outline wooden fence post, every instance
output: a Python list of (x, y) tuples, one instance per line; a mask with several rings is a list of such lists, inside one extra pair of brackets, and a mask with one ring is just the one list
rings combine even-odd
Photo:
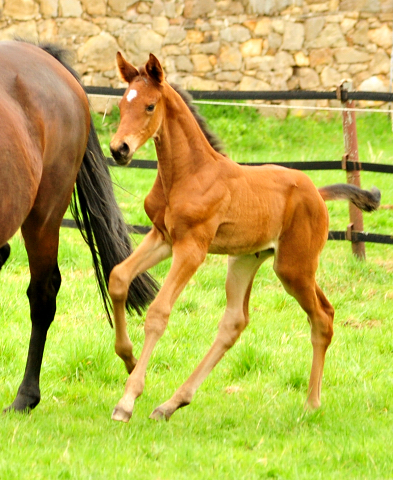
[[(361, 165), (359, 161), (355, 111), (351, 111), (354, 107), (354, 101), (349, 99), (345, 92), (352, 91), (352, 81), (344, 81), (340, 86), (337, 93), (340, 100), (345, 109), (342, 113), (343, 132), (344, 136), (345, 155), (343, 157), (343, 167), (346, 171), (347, 179), (347, 183), (361, 187), (360, 176)], [(352, 236), (352, 230), (361, 232), (364, 230), (363, 223), (363, 216), (361, 211), (350, 202), (349, 207), (350, 224), (347, 229), (347, 239), (352, 242), (352, 251), (354, 255), (360, 259), (365, 259), (365, 243), (353, 241)], [(349, 169), (348, 161), (352, 163)]]

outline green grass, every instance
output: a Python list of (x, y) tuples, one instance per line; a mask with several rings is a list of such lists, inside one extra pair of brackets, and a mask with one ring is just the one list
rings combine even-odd
[[(122, 395), (127, 374), (113, 347), (114, 335), (105, 318), (92, 272), (90, 255), (77, 230), (62, 229), (59, 261), (63, 279), (56, 319), (50, 330), (42, 370), (41, 403), (31, 415), (4, 415), (0, 436), (0, 478), (5, 480), (36, 479), (248, 479), (388, 479), (393, 477), (393, 459), (390, 452), (393, 418), (393, 252), (390, 246), (367, 244), (367, 262), (357, 262), (352, 256), (348, 242), (329, 242), (322, 254), (317, 280), (336, 309), (335, 334), (326, 359), (321, 410), (310, 414), (303, 411), (311, 360), (311, 348), (307, 319), (295, 301), (286, 294), (272, 271), (271, 259), (262, 266), (256, 278), (251, 303), (251, 323), (237, 343), (199, 389), (191, 405), (176, 412), (168, 423), (154, 423), (147, 418), (154, 408), (168, 398), (187, 377), (212, 343), (225, 303), (226, 258), (210, 255), (186, 288), (175, 305), (167, 331), (158, 344), (148, 368), (145, 393), (137, 400), (134, 415), (129, 424), (112, 423), (109, 413)], [(285, 122), (257, 117), (253, 111), (228, 110), (226, 122), (210, 107), (205, 109), (212, 127), (223, 139), (233, 159), (242, 160), (245, 151), (252, 159), (267, 156), (278, 161), (308, 159), (339, 159), (344, 151), (339, 119), (298, 119), (290, 116)], [(23, 374), (30, 328), (28, 303), (25, 294), (28, 282), (28, 263), (19, 234), (12, 241), (12, 257), (1, 272), (0, 403), (6, 407), (13, 399)], [(149, 223), (142, 211), (143, 199), (154, 179), (154, 171), (112, 168), (114, 178), (126, 191), (115, 188), (128, 223)], [(382, 163), (390, 163), (393, 156), (391, 125), (383, 115), (362, 116), (358, 122), (360, 159), (371, 162), (369, 152)], [(377, 186), (382, 190), (384, 206), (393, 204), (392, 180), (389, 175), (362, 173), (363, 187)], [(388, 209), (365, 215), (365, 230), (393, 234), (392, 215)], [(345, 229), (349, 219), (345, 202), (329, 203), (332, 229)], [(143, 319), (134, 316), (129, 319), (129, 332), (139, 356), (143, 340)], [(345, 180), (344, 172), (314, 172), (310, 175), (318, 186)], [(105, 130), (115, 129), (116, 116), (99, 125), (103, 146), (109, 140)], [(151, 271), (162, 283), (170, 264), (168, 260)], [(152, 158), (149, 145), (137, 158)]]

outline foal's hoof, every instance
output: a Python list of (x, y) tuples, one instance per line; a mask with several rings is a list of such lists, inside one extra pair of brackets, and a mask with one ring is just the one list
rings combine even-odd
[(168, 421), (170, 417), (170, 416), (165, 410), (160, 407), (157, 407), (151, 414), (149, 417), (149, 418), (157, 421), (161, 421), (165, 420)]
[(132, 411), (130, 412), (125, 411), (122, 407), (118, 407), (117, 405), (113, 411), (111, 418), (116, 421), (121, 421), (125, 423), (128, 423), (132, 415)]

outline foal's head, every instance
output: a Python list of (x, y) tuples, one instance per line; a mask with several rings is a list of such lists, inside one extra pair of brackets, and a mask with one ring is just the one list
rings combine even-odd
[(161, 65), (155, 56), (151, 54), (146, 65), (138, 70), (124, 59), (120, 52), (117, 52), (117, 62), (121, 78), (129, 85), (119, 105), (120, 109), (120, 125), (110, 144), (110, 150), (117, 163), (124, 165), (130, 162), (135, 151), (145, 143), (150, 137), (154, 137), (161, 125), (163, 114), (162, 94), (164, 79), (164, 74)]

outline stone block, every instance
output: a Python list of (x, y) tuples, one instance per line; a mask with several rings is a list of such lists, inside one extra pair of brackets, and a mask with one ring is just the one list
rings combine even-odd
[(342, 75), (335, 69), (331, 67), (327, 66), (322, 70), (322, 71), (320, 76), (322, 85), (326, 88), (337, 87), (341, 84), (342, 79)]
[(369, 61), (370, 57), (369, 53), (357, 49), (353, 47), (345, 47), (343, 48), (339, 48), (335, 49), (333, 53), (337, 63), (342, 64), (362, 63), (363, 62)]
[(389, 74), (390, 70), (390, 59), (384, 50), (380, 49), (373, 56), (369, 66), (369, 70), (372, 75), (383, 74)]
[(108, 0), (108, 6), (115, 12), (121, 13), (125, 12), (128, 8), (137, 2), (139, 0)]
[(194, 65), (194, 71), (200, 73), (205, 73), (213, 70), (213, 67), (209, 60), (209, 56), (202, 54), (198, 54), (194, 55), (191, 55), (191, 59)]
[(239, 90), (242, 91), (270, 91), (271, 87), (268, 83), (250, 76), (243, 76), (243, 77), (239, 85)]
[(306, 20), (305, 23), (305, 38), (306, 42), (309, 42), (315, 40), (322, 31), (322, 30), (325, 25), (325, 18), (321, 16), (315, 16), (317, 17), (312, 17)]
[(154, 53), (157, 57), (161, 57), (161, 50), (163, 43), (163, 37), (152, 30), (145, 27), (129, 27), (131, 28), (125, 29), (119, 37), (119, 46), (131, 54), (131, 61), (137, 65), (144, 64), (148, 59), (149, 53)]
[(177, 26), (169, 26), (166, 34), (163, 40), (163, 45), (175, 44), (176, 45), (181, 43), (186, 37), (186, 32), (183, 27)]
[(35, 21), (31, 20), (32, 21), (27, 21), (19, 23), (13, 23), (10, 27), (0, 30), (0, 40), (12, 40), (16, 37), (22, 38), (29, 41), (36, 42), (38, 41), (38, 36), (37, 25)]
[(382, 79), (377, 76), (373, 76), (365, 80), (359, 85), (358, 90), (361, 91), (384, 92), (388, 92), (389, 90), (388, 86)]
[(277, 70), (289, 67), (290, 66), (294, 66), (295, 62), (293, 56), (287, 52), (281, 51), (282, 52), (278, 52), (275, 56), (275, 69)]
[(230, 43), (234, 42), (241, 43), (245, 42), (251, 38), (249, 29), (240, 25), (234, 25), (230, 27), (225, 28), (220, 31), (220, 36), (223, 41)]
[(344, 35), (348, 33), (349, 31), (353, 29), (356, 24), (356, 20), (354, 19), (348, 18), (344, 18), (342, 22), (341, 23), (341, 30)]
[(219, 84), (217, 81), (213, 80), (206, 80), (206, 79), (195, 76), (189, 76), (184, 79), (183, 84), (183, 88), (185, 88), (191, 90), (219, 90)]
[(201, 31), (197, 30), (188, 30), (186, 34), (186, 41), (189, 43), (196, 43), (198, 44), (203, 42), (205, 37), (203, 33)]
[(368, 36), (372, 42), (381, 47), (386, 49), (392, 47), (392, 29), (387, 26), (389, 25), (385, 24), (379, 28), (370, 30), (369, 29)]
[(99, 15), (100, 16), (104, 16), (106, 13), (106, 1), (104, 0), (81, 0), (83, 6), (87, 14), (95, 16)]
[(83, 20), (79, 18), (69, 18), (64, 21), (59, 27), (59, 35), (63, 37), (87, 36), (99, 35), (100, 31), (100, 28), (90, 22)]
[(274, 50), (272, 51), (277, 50), (281, 47), (282, 41), (282, 36), (277, 33), (273, 32), (271, 32), (268, 36), (268, 45), (269, 51)]
[(240, 70), (242, 63), (242, 56), (239, 48), (227, 46), (222, 48), (219, 57), (219, 63), (221, 70), (231, 71), (234, 70)]
[(229, 71), (225, 71), (218, 73), (215, 77), (217, 81), (222, 82), (231, 82), (236, 83), (240, 82), (243, 76), (241, 72), (237, 71), (233, 71), (227, 72)]
[(303, 67), (308, 67), (310, 64), (309, 57), (305, 55), (303, 51), (299, 51), (294, 54), (294, 58), (296, 66)]
[(263, 18), (257, 22), (254, 30), (254, 34), (257, 36), (268, 36), (272, 29), (272, 21), (269, 17), (265, 17)]
[(153, 30), (157, 33), (163, 36), (167, 34), (169, 27), (169, 21), (166, 17), (162, 16), (155, 16), (153, 17), (152, 26)]
[(162, 1), (160, 0), (154, 0), (154, 1), (150, 9), (150, 13), (153, 17), (158, 16), (163, 16), (163, 15), (165, 12), (164, 5)]
[(284, 35), (282, 45), (283, 50), (288, 50), (290, 51), (299, 50), (302, 48), (304, 39), (304, 26), (300, 23), (286, 22), (285, 27)]
[(274, 67), (275, 63), (275, 56), (265, 55), (263, 56), (259, 56), (247, 58), (245, 60), (245, 66), (246, 70), (257, 70), (266, 72), (268, 71), (272, 71)]
[(263, 40), (261, 39), (251, 39), (241, 45), (240, 48), (243, 57), (259, 56), (261, 54), (262, 50), (262, 46)]
[(57, 17), (58, 13), (58, 0), (40, 0), (40, 11), (44, 18), (53, 17)]
[(285, 21), (279, 18), (272, 18), (271, 24), (272, 26), (272, 30), (277, 33), (281, 35), (283, 35), (285, 30)]
[(244, 7), (242, 3), (243, 2), (231, 0), (219, 0), (221, 1), (216, 1), (216, 7), (219, 14), (231, 15), (240, 15), (244, 13)]
[(53, 19), (48, 19), (37, 23), (37, 27), (38, 31), (39, 39), (40, 42), (53, 42), (53, 38), (57, 38), (58, 34), (58, 27), (56, 21)]
[(84, 67), (85, 72), (90, 69), (94, 71), (105, 71), (116, 68), (116, 54), (119, 49), (119, 47), (114, 37), (107, 33), (102, 33), (102, 34), (92, 37), (84, 44), (77, 51), (78, 60)]
[(13, 0), (11, 1), (7, 1), (5, 2), (2, 14), (6, 17), (10, 17), (14, 20), (24, 21), (33, 19), (39, 12), (39, 8), (37, 3), (33, 0)]
[(189, 57), (190, 56), (181, 55), (174, 57), (174, 61), (176, 70), (178, 71), (182, 71), (190, 73), (194, 71), (194, 65), (191, 61)]
[(319, 65), (323, 65), (330, 64), (333, 62), (333, 53), (331, 49), (329, 48), (321, 48), (319, 49), (311, 50), (309, 54), (310, 66), (313, 68)]
[(79, 0), (59, 0), (59, 12), (60, 16), (67, 17), (74, 17), (78, 18), (82, 16), (83, 11), (82, 6)]
[(216, 9), (216, 5), (214, 0), (185, 0), (184, 5), (184, 18), (197, 19), (212, 13)]
[(297, 76), (299, 77), (299, 82), (301, 89), (306, 90), (311, 90), (317, 88), (320, 84), (319, 77), (317, 73), (313, 69), (305, 67), (306, 68), (299, 68), (297, 72)]
[(368, 44), (370, 40), (369, 41), (368, 33), (369, 29), (369, 25), (368, 21), (364, 20), (360, 20), (356, 26), (355, 30), (351, 36), (353, 42), (358, 45), (362, 45), (363, 46)]
[(346, 46), (346, 41), (341, 31), (339, 24), (335, 23), (328, 23), (317, 37), (313, 40), (306, 42), (305, 43), (306, 48), (315, 48), (338, 47), (342, 47)]
[(191, 52), (194, 54), (201, 54), (201, 53), (209, 55), (216, 55), (219, 53), (220, 49), (220, 43), (217, 41), (218, 42), (200, 43), (191, 45)]

